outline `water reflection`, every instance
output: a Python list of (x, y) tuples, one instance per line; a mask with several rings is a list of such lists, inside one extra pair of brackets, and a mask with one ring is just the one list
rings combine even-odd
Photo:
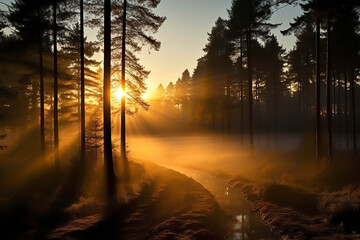
[(204, 186), (209, 192), (213, 194), (220, 206), (231, 218), (228, 235), (223, 238), (229, 240), (279, 240), (281, 238), (272, 233), (261, 221), (257, 213), (253, 212), (249, 204), (244, 198), (239, 190), (228, 185), (225, 180), (221, 180), (203, 172), (185, 168), (164, 166), (182, 173), (192, 178)]

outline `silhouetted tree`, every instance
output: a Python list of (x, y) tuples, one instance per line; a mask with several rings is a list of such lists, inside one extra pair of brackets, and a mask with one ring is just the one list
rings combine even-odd
[(169, 113), (173, 112), (174, 106), (174, 91), (175, 87), (173, 83), (174, 82), (170, 82), (167, 87), (166, 86), (165, 93), (164, 107)]
[(204, 50), (206, 54), (205, 54), (204, 58), (207, 70), (207, 76), (205, 82), (208, 95), (209, 111), (212, 113), (213, 127), (215, 127), (215, 120), (217, 111), (221, 116), (221, 126), (224, 127), (224, 117), (226, 114), (227, 124), (227, 132), (230, 132), (230, 106), (231, 104), (230, 75), (232, 71), (232, 63), (230, 57), (230, 51), (227, 33), (227, 25), (225, 20), (218, 18), (212, 30), (208, 35), (208, 42)]
[[(49, 3), (45, 1), (39, 0), (35, 1), (21, 0), (17, 0), (12, 3), (9, 14), (8, 13), (7, 18), (11, 26), (13, 26), (16, 30), (16, 35), (19, 37), (29, 45), (36, 44), (38, 49), (39, 60), (38, 71), (39, 75), (40, 109), (40, 133), (41, 151), (44, 155), (45, 149), (45, 136), (44, 91), (44, 77), (43, 54), (43, 36), (45, 32), (49, 29), (49, 23), (47, 19)], [(4, 27), (5, 22), (4, 20), (5, 16), (3, 14), (3, 21), (1, 21)], [(35, 86), (33, 86), (33, 90), (36, 90)]]
[(184, 121), (187, 121), (189, 116), (189, 109), (190, 89), (191, 79), (190, 72), (186, 69), (182, 74), (181, 78), (178, 79), (175, 85), (174, 94), (174, 98), (175, 104), (177, 107), (183, 118), (187, 120)]
[(84, 40), (85, 42), (84, 35), (84, 5), (83, 0), (80, 0), (80, 64), (81, 72), (80, 70), (81, 88), (81, 161), (84, 162), (85, 160), (85, 151), (86, 144), (85, 135), (86, 137), (85, 128), (85, 59)]
[(107, 189), (109, 197), (114, 198), (116, 190), (115, 185), (115, 176), (113, 164), (112, 148), (111, 129), (111, 88), (111, 38), (111, 0), (105, 0), (104, 3), (104, 73), (103, 102), (104, 114), (103, 118), (104, 124), (104, 159), (107, 181)]
[[(113, 1), (112, 6), (113, 16), (112, 20), (113, 24), (112, 31), (112, 45), (114, 50), (112, 53), (113, 65), (112, 69), (114, 78), (120, 72), (121, 79), (127, 77), (123, 82), (126, 93), (126, 100), (123, 101), (124, 107), (121, 109), (128, 114), (134, 114), (137, 110), (139, 106), (146, 109), (150, 106), (141, 98), (146, 90), (145, 80), (150, 73), (139, 63), (139, 58), (135, 55), (146, 45), (155, 50), (159, 50), (161, 43), (155, 39), (151, 35), (159, 29), (166, 18), (158, 16), (151, 11), (157, 7), (160, 1), (145, 0), (135, 0), (133, 1)], [(94, 0), (89, 3), (94, 17), (91, 21), (92, 26), (98, 26), (101, 22), (101, 5), (102, 1)], [(122, 149), (126, 144), (125, 133), (125, 116), (123, 112), (122, 117), (124, 127), (121, 127), (121, 143)], [(126, 3), (126, 17), (125, 14), (125, 2)], [(125, 155), (127, 151), (123, 151)], [(127, 18), (127, 16), (132, 16)]]
[(249, 128), (249, 141), (252, 154), (254, 150), (253, 121), (253, 75), (252, 52), (251, 53), (252, 48), (251, 44), (254, 38), (259, 37), (266, 37), (271, 29), (277, 26), (276, 24), (272, 24), (267, 22), (270, 18), (272, 14), (271, 9), (275, 4), (275, 2), (270, 0), (263, 1), (257, 0), (233, 0), (232, 5), (229, 11), (229, 30), (235, 33), (234, 38), (240, 38), (244, 37), (246, 42), (246, 54), (247, 62), (248, 82)]

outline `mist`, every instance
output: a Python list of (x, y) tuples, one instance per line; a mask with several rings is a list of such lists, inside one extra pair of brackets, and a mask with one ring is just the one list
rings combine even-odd
[[(0, 3), (0, 239), (157, 240), (203, 240), (358, 239), (360, 232), (360, 163), (359, 159), (360, 115), (360, 7), (357, 1), (347, 0), (320, 1), (310, 0), (267, 1), (233, 0), (228, 8), (220, 9), (228, 15), (214, 20), (201, 47), (197, 42), (189, 43), (203, 50), (193, 69), (184, 69), (177, 78), (163, 81), (169, 69), (175, 69), (188, 59), (173, 56), (152, 69), (143, 65), (142, 54), (161, 51), (161, 31), (168, 18), (173, 18), (174, 1), (135, 0), (113, 1), (84, 0), (74, 1), (63, 0), (45, 1), (15, 0)], [(174, 29), (181, 38), (166, 38), (184, 52), (185, 26), (183, 21)], [(283, 15), (279, 23), (273, 21), (274, 13), (296, 8), (298, 16)], [(288, 37), (297, 41), (286, 50), (283, 43)], [(167, 4), (160, 12), (170, 16), (159, 15), (159, 4)], [(189, 14), (195, 14), (201, 9), (190, 9)], [(201, 10), (213, 9), (206, 3)], [(151, 76), (164, 76), (158, 80)], [(201, 1), (193, 6), (200, 7)]]

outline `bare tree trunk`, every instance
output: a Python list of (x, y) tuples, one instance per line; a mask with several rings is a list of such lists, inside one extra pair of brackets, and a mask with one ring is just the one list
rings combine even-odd
[(356, 133), (357, 135), (356, 128), (356, 123), (355, 98), (355, 83), (354, 68), (352, 67), (350, 71), (350, 80), (351, 104), (351, 120), (352, 124), (353, 144), (353, 151), (355, 157), (357, 153), (357, 138)]
[(244, 112), (244, 96), (243, 81), (244, 83), (243, 74), (243, 38), (241, 35), (240, 42), (241, 46), (240, 47), (240, 137), (242, 147), (243, 145), (244, 125), (244, 120), (243, 116)]
[(297, 82), (298, 82), (297, 90), (298, 92), (298, 106), (300, 113), (301, 116), (303, 112), (303, 111), (301, 98), (303, 90), (302, 92), (302, 90), (300, 80), (299, 78)]
[(341, 86), (340, 73), (337, 73), (337, 79), (338, 77), (337, 84), (337, 106), (336, 110), (337, 116), (337, 122), (336, 126), (338, 126), (335, 128), (337, 132), (338, 136), (341, 136), (341, 113), (342, 109), (341, 102)]
[(316, 19), (316, 155), (317, 163), (319, 163), (321, 158), (321, 117), (320, 115), (321, 107), (320, 103), (321, 99), (321, 89), (320, 68), (320, 50), (321, 52), (320, 45), (320, 19), (318, 16)]
[(231, 110), (230, 103), (231, 105), (230, 86), (230, 81), (228, 76), (226, 74), (226, 87), (227, 91), (226, 100), (226, 105), (227, 114), (226, 119), (227, 117), (227, 129), (226, 129), (228, 134), (230, 134), (231, 128)]
[[(77, 98), (78, 114), (78, 121), (80, 130), (81, 132), (81, 75), (80, 71), (82, 70), (78, 69), (77, 84), (78, 84), (77, 87)], [(79, 65), (81, 69), (80, 63), (81, 62), (78, 62), (78, 67)], [(81, 133), (80, 134), (81, 136)], [(80, 138), (81, 140), (81, 137)]]
[(38, 106), (37, 108), (37, 79), (32, 77), (31, 79), (32, 85), (31, 103), (31, 106), (32, 114), (35, 114), (37, 110)]
[(81, 162), (84, 163), (85, 159), (85, 129), (85, 74), (84, 63), (85, 65), (84, 58), (84, 17), (83, 4), (83, 0), (80, 0), (80, 58), (81, 78)]
[[(49, 126), (50, 134), (50, 143), (52, 144), (54, 142), (54, 138), (53, 133), (54, 133), (53, 126), (53, 114), (54, 116), (53, 112), (54, 108), (53, 99), (53, 92), (51, 92), (50, 101), (50, 107), (49, 122), (50, 128)], [(53, 148), (53, 145), (51, 145), (51, 148)]]
[(344, 87), (345, 93), (344, 92), (345, 102), (345, 108), (344, 112), (345, 116), (345, 130), (346, 146), (348, 150), (349, 148), (349, 122), (348, 115), (349, 117), (348, 104), (348, 85), (347, 72), (345, 72), (344, 75), (344, 81), (345, 89)]
[(254, 154), (254, 145), (253, 126), (253, 91), (252, 87), (253, 83), (252, 74), (252, 66), (251, 47), (251, 28), (249, 24), (248, 29), (247, 36), (247, 53), (248, 69), (248, 73), (249, 93), (248, 99), (249, 103), (249, 139), (250, 151), (253, 156)]
[(44, 80), (43, 61), (43, 46), (42, 32), (39, 37), (39, 66), (40, 86), (40, 126), (41, 146), (41, 152), (44, 156), (45, 152), (45, 120), (44, 97)]
[(105, 0), (104, 3), (104, 81), (103, 96), (103, 100), (104, 108), (103, 106), (104, 115), (103, 119), (104, 123), (104, 162), (106, 174), (107, 182), (107, 190), (108, 196), (110, 200), (114, 199), (116, 193), (114, 167), (113, 163), (112, 148), (111, 125), (111, 61), (111, 0)]
[(58, 124), (58, 76), (57, 55), (57, 0), (53, 0), (53, 37), (54, 57), (54, 143), (55, 159), (55, 163), (57, 169), (59, 162), (59, 145)]
[[(126, 49), (126, 24), (127, 4), (127, 0), (124, 0), (123, 16), (122, 37), (122, 70), (121, 86), (123, 91), (125, 94), (125, 77)], [(124, 93), (123, 95), (121, 101), (121, 145), (121, 157), (125, 163), (127, 161), (126, 150), (126, 111), (125, 106), (126, 108), (125, 99), (126, 97)]]
[(330, 63), (331, 59), (330, 52), (330, 27), (330, 21), (331, 20), (327, 19), (327, 54), (326, 65), (327, 69), (326, 74), (327, 85), (327, 89), (326, 94), (327, 92), (327, 112), (328, 132), (328, 152), (329, 162), (332, 163), (333, 161), (333, 146), (332, 119), (331, 98), (331, 70)]

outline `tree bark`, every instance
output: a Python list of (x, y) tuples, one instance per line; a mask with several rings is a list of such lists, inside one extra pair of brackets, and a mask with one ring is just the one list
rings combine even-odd
[(327, 112), (328, 132), (328, 152), (329, 162), (332, 163), (333, 161), (333, 141), (332, 122), (332, 118), (331, 97), (331, 68), (330, 64), (331, 59), (330, 52), (330, 32), (331, 28), (329, 19), (327, 19), (327, 51), (326, 66), (327, 70), (326, 73), (327, 89), (326, 94), (327, 92)]
[(249, 143), (251, 155), (254, 155), (254, 145), (253, 126), (253, 91), (252, 87), (253, 83), (252, 74), (252, 66), (251, 47), (251, 28), (249, 24), (248, 29), (247, 36), (247, 52), (248, 74), (249, 94), (248, 100), (249, 104)]
[(54, 60), (54, 73), (53, 71), (54, 77), (54, 143), (55, 159), (55, 163), (56, 167), (58, 167), (59, 161), (59, 145), (58, 124), (58, 79), (57, 48), (57, 0), (53, 0), (53, 34)]
[(108, 196), (109, 200), (113, 200), (115, 196), (116, 192), (115, 187), (115, 178), (113, 161), (112, 150), (111, 125), (111, 61), (111, 0), (105, 0), (104, 3), (104, 77), (103, 100), (104, 107), (103, 105), (104, 137), (104, 164), (106, 173), (107, 191)]
[(80, 0), (80, 54), (81, 82), (81, 162), (83, 163), (85, 160), (85, 131), (85, 83), (84, 54), (84, 21), (83, 0)]
[[(127, 0), (124, 0), (123, 18), (122, 29), (122, 70), (121, 86), (123, 93), (125, 93), (125, 77), (126, 49), (126, 24), (127, 4)], [(126, 111), (125, 106), (126, 108), (125, 100), (126, 96), (123, 94), (121, 101), (121, 141), (120, 145), (121, 149), (121, 157), (125, 163), (127, 161), (126, 152)]]
[(43, 60), (43, 44), (42, 33), (40, 33), (39, 40), (39, 66), (40, 86), (40, 126), (41, 146), (41, 152), (44, 156), (45, 152), (45, 128), (44, 99), (44, 79)]
[(231, 101), (230, 90), (230, 81), (228, 76), (226, 75), (226, 93), (227, 93), (226, 98), (226, 103), (227, 117), (226, 115), (227, 121), (227, 129), (226, 127), (227, 134), (230, 134), (231, 130), (231, 109), (230, 105)]
[(244, 124), (244, 120), (243, 116), (244, 112), (244, 99), (243, 80), (243, 38), (241, 35), (240, 42), (240, 81), (240, 136), (241, 146), (243, 146)]
[(350, 80), (351, 104), (351, 117), (352, 127), (352, 131), (353, 139), (352, 137), (353, 143), (353, 152), (355, 157), (357, 153), (357, 140), (356, 123), (355, 98), (355, 83), (354, 68), (352, 67), (350, 71)]
[(317, 163), (319, 163), (321, 159), (321, 118), (320, 113), (321, 109), (320, 101), (321, 103), (321, 89), (320, 68), (320, 50), (321, 52), (320, 45), (320, 19), (318, 16), (316, 19), (316, 155)]
[(345, 93), (344, 92), (345, 104), (345, 108), (344, 112), (345, 116), (345, 132), (346, 144), (346, 148), (349, 149), (349, 144), (350, 146), (349, 139), (349, 119), (348, 102), (348, 79), (347, 72), (345, 72), (344, 75), (344, 85), (345, 85), (344, 89)]

